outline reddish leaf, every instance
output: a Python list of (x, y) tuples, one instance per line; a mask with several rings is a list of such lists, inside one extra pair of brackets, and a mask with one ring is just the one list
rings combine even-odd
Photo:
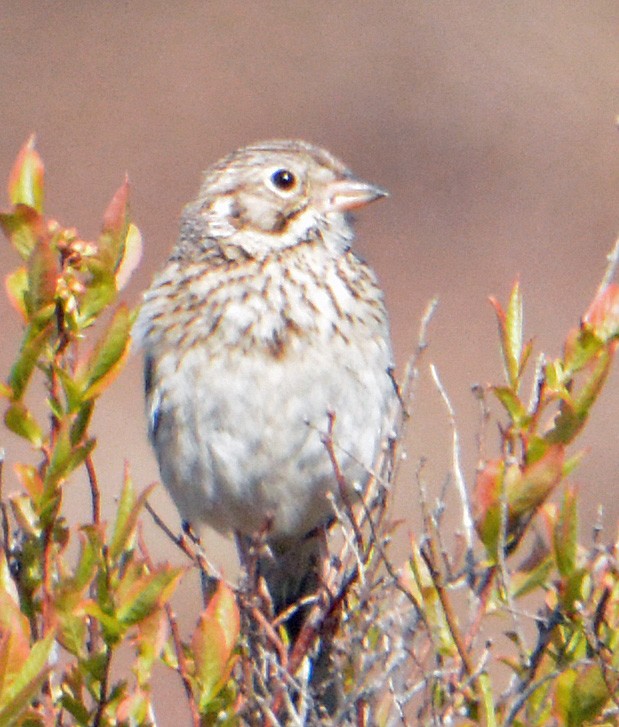
[(233, 650), (237, 643), (240, 632), (240, 615), (234, 594), (230, 587), (220, 579), (217, 590), (211, 599), (205, 611), (205, 616), (216, 620), (223, 629), (227, 647), (230, 653)]
[(0, 634), (4, 637), (0, 644), (0, 672), (5, 680), (20, 670), (29, 652), (30, 630), (27, 618), (21, 613), (18, 604), (6, 590), (0, 590)]
[(591, 326), (596, 335), (605, 341), (607, 341), (619, 335), (619, 285), (615, 284), (610, 285), (598, 292), (583, 318), (583, 323)]
[(564, 448), (560, 443), (549, 447), (544, 456), (532, 464), (525, 467), (518, 477), (506, 479), (506, 495), (509, 508), (510, 518), (516, 518), (533, 512), (544, 502), (552, 491), (561, 480), (563, 475), (564, 453)]
[(26, 658), (21, 662), (19, 670), (10, 684), (4, 686), (0, 703), (0, 725), (8, 725), (17, 724), (17, 718), (28, 709), (29, 705), (39, 691), (44, 680), (50, 669), (49, 661), (54, 642), (54, 635), (52, 631), (46, 636), (35, 643)]
[(473, 506), (476, 528), (481, 539), (489, 554), (495, 554), (497, 545), (500, 525), (500, 500), (505, 468), (504, 462), (500, 460), (494, 460), (486, 463), (485, 467), (478, 473), (473, 495)]
[(119, 235), (124, 232), (127, 222), (128, 207), (129, 185), (128, 176), (124, 181), (113, 196), (104, 214), (103, 221), (103, 232), (110, 232), (116, 235)]
[(498, 323), (499, 327), (499, 331), (502, 339), (505, 324), (505, 313), (500, 303), (497, 298), (493, 296), (489, 296), (488, 300), (494, 308)]
[(128, 204), (129, 184), (126, 177), (124, 182), (115, 193), (104, 214), (103, 229), (98, 241), (99, 254), (98, 256), (106, 272), (113, 273), (118, 269), (124, 254), (129, 222), (128, 215)]
[(219, 623), (211, 616), (204, 612), (200, 618), (191, 640), (191, 647), (195, 665), (195, 675), (200, 687), (200, 706), (204, 707), (215, 695), (223, 685), (227, 676), (227, 666), (230, 653), (228, 649), (225, 633)]
[(58, 276), (58, 271), (56, 258), (51, 249), (49, 242), (46, 238), (41, 238), (32, 252), (28, 261), (28, 289), (25, 295), (25, 300), (29, 314), (32, 315), (53, 302), (55, 298)]

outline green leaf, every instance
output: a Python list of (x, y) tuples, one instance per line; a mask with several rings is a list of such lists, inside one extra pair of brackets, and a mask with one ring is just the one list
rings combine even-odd
[[(98, 604), (93, 601), (86, 601), (83, 606), (84, 612), (96, 619), (101, 625), (105, 642), (109, 645), (113, 645), (119, 642), (126, 630), (125, 626), (115, 615), (108, 613)], [(104, 665), (95, 660), (92, 665), (93, 669), (99, 665), (104, 669)], [(93, 675), (99, 680), (102, 675), (93, 671)]]
[(92, 325), (101, 311), (105, 309), (115, 298), (117, 293), (116, 288), (114, 274), (112, 270), (104, 270), (99, 261), (90, 257), (85, 263), (85, 266), (91, 274), (91, 280), (89, 281), (85, 292), (81, 299), (79, 309), (79, 317), (80, 325), (84, 328)]
[(483, 469), (478, 472), (473, 495), (473, 507), (475, 515), (475, 525), (479, 536), (490, 558), (496, 558), (501, 520), (500, 498), (504, 484), (505, 468), (504, 462), (500, 460), (494, 460), (486, 463)]
[(11, 404), (5, 414), (4, 420), (8, 429), (31, 442), (34, 447), (40, 448), (43, 442), (43, 432), (32, 414), (22, 402), (17, 401)]
[(540, 436), (534, 435), (530, 437), (530, 438), (527, 444), (526, 451), (526, 464), (531, 465), (541, 459), (547, 452), (550, 446), (552, 446), (546, 439)]
[(484, 724), (488, 727), (496, 727), (497, 723), (496, 719), (496, 715), (494, 707), (494, 701), (490, 677), (486, 672), (482, 672), (478, 677), (477, 682), (480, 688), (482, 698), (483, 712), (485, 717)]
[(58, 620), (58, 633), (57, 638), (62, 647), (71, 654), (79, 658), (85, 658), (87, 654), (86, 643), (88, 636), (88, 621), (83, 614), (76, 615), (70, 612), (56, 608), (55, 613)]
[[(542, 458), (524, 468), (516, 478), (506, 480), (506, 494), (510, 517), (517, 517), (537, 509), (547, 498), (552, 491), (561, 480), (563, 475), (564, 449), (562, 445), (551, 446)], [(513, 469), (509, 470), (515, 472), (517, 468)]]
[(125, 465), (123, 488), (117, 510), (116, 520), (113, 533), (109, 545), (109, 551), (111, 559), (114, 563), (124, 551), (131, 549), (131, 541), (134, 536), (140, 512), (144, 503), (156, 485), (154, 483), (145, 489), (136, 497), (128, 466)]
[(601, 390), (608, 375), (612, 361), (611, 351), (607, 348), (598, 352), (593, 367), (579, 391), (573, 394), (570, 400), (564, 398), (561, 403), (560, 414), (556, 417), (554, 426), (544, 437), (550, 442), (567, 444), (571, 442), (581, 430), (587, 420), (590, 409), (595, 402)]
[(567, 669), (557, 677), (555, 684), (555, 692), (554, 696), (555, 708), (555, 712), (562, 725), (572, 725), (577, 724), (571, 721), (572, 711), (572, 700), (577, 673), (574, 669)]
[[(83, 404), (83, 390), (81, 382), (75, 380), (74, 375), (61, 366), (54, 366), (54, 371), (62, 387), (66, 399), (67, 413), (75, 413)], [(61, 414), (59, 418), (63, 415)]]
[(40, 157), (35, 148), (35, 137), (33, 133), (20, 150), (10, 173), (8, 188), (10, 201), (14, 205), (25, 204), (41, 213), (43, 212), (44, 176), (44, 166)]
[(571, 334), (566, 341), (564, 358), (563, 362), (564, 376), (564, 384), (592, 360), (605, 345), (603, 341), (589, 328), (583, 328)]
[(81, 405), (71, 426), (70, 435), (71, 443), (75, 445), (85, 437), (94, 408), (94, 403), (90, 401)]
[(25, 295), (28, 289), (28, 272), (26, 267), (20, 267), (7, 275), (5, 279), (5, 284), (7, 296), (13, 308), (26, 320), (28, 316), (25, 299)]
[(45, 638), (35, 643), (28, 657), (25, 661), (13, 680), (0, 692), (0, 727), (8, 727), (16, 723), (21, 714), (28, 708), (32, 700), (38, 692), (49, 670), (48, 664), (52, 648), (54, 644), (54, 633), (49, 633)]
[(594, 366), (587, 376), (584, 384), (577, 393), (574, 399), (575, 408), (579, 416), (584, 419), (588, 416), (589, 411), (600, 392), (608, 375), (612, 361), (612, 352), (606, 348), (599, 352)]
[(230, 587), (220, 580), (216, 591), (211, 598), (205, 611), (206, 617), (215, 619), (223, 629), (226, 645), (230, 653), (231, 653), (237, 642), (240, 634), (240, 614), (234, 593)]
[(553, 535), (553, 544), (558, 570), (562, 576), (567, 577), (574, 571), (576, 564), (578, 525), (578, 518), (577, 499), (575, 490), (569, 488), (564, 495), (555, 525)]
[(218, 587), (205, 610), (202, 614), (192, 637), (191, 647), (195, 665), (195, 677), (200, 687), (199, 704), (201, 710), (205, 710), (208, 704), (226, 684), (234, 664), (233, 654), (240, 632), (240, 616), (234, 593), (223, 581), (219, 581)]
[(93, 438), (74, 444), (71, 437), (71, 431), (66, 420), (61, 422), (44, 481), (46, 490), (54, 490), (60, 482), (68, 478), (71, 473), (84, 462), (86, 458), (93, 450), (96, 445), (96, 439)]
[(559, 594), (559, 598), (562, 609), (565, 613), (572, 614), (576, 603), (582, 601), (585, 596), (587, 581), (589, 577), (589, 571), (585, 568), (575, 568), (566, 575), (562, 580)]
[(108, 662), (108, 658), (104, 650), (101, 650), (94, 654), (89, 658), (82, 662), (88, 675), (92, 676), (96, 682), (100, 682), (105, 678), (106, 672), (109, 666)]
[(516, 427), (525, 427), (530, 419), (525, 406), (511, 387), (503, 386), (495, 386), (492, 390), (503, 405), (510, 417)]
[(39, 317), (31, 322), (25, 334), (23, 343), (17, 359), (11, 369), (8, 382), (12, 390), (14, 400), (18, 401), (22, 397), (37, 363), (53, 332), (53, 326), (50, 320), (55, 312), (52, 305), (43, 317)]
[(20, 204), (16, 206), (12, 212), (6, 213), (0, 213), (0, 226), (13, 247), (24, 260), (28, 260), (32, 251), (45, 232), (42, 216), (32, 207)]
[(85, 727), (89, 727), (91, 724), (91, 717), (90, 712), (81, 701), (76, 699), (67, 693), (63, 693), (59, 701), (62, 706), (75, 720), (75, 724)]
[(150, 573), (146, 573), (132, 583), (119, 605), (117, 612), (118, 620), (125, 626), (137, 624), (152, 613), (154, 609), (165, 603), (171, 596), (183, 572), (181, 568), (173, 568), (169, 566), (162, 566)]
[(124, 246), (124, 251), (116, 272), (116, 287), (119, 292), (125, 287), (133, 273), (138, 266), (142, 256), (143, 247), (141, 234), (138, 228), (133, 223), (129, 223)]
[(520, 569), (513, 574), (510, 584), (513, 598), (518, 599), (540, 588), (545, 588), (549, 581), (549, 577), (553, 570), (554, 566), (553, 559), (549, 555), (541, 558), (532, 568), (524, 570)]
[(407, 584), (411, 594), (419, 603), (420, 609), (424, 616), (424, 621), (429, 627), (432, 633), (432, 640), (439, 654), (448, 657), (452, 657), (458, 652), (443, 609), (431, 574), (421, 554), (417, 543), (412, 541), (411, 556), (409, 562), (410, 572), (413, 578), (412, 583)]
[(39, 499), (43, 492), (43, 483), (38, 469), (33, 465), (29, 465), (21, 463), (17, 463), (14, 468), (17, 478), (32, 500), (36, 503)]
[(196, 668), (195, 677), (199, 686), (199, 707), (202, 712), (225, 683), (228, 675), (227, 668), (229, 656), (225, 635), (221, 626), (215, 619), (203, 612), (193, 635), (191, 645)]
[(87, 587), (92, 581), (95, 575), (96, 568), (99, 563), (102, 545), (102, 537), (98, 529), (93, 526), (84, 526), (79, 533), (80, 543), (80, 553), (73, 577), (71, 580), (72, 588), (80, 591)]
[(154, 611), (151, 616), (140, 622), (137, 627), (137, 635), (134, 640), (137, 654), (137, 658), (133, 669), (139, 685), (148, 689), (151, 679), (153, 669), (166, 647), (168, 632), (167, 614), (164, 610)]
[(523, 307), (522, 298), (518, 281), (516, 281), (513, 286), (505, 316), (505, 327), (504, 352), (506, 360), (506, 366), (509, 376), (509, 381), (514, 390), (518, 389), (521, 359), (522, 355), (523, 333)]
[(114, 376), (119, 373), (122, 362), (129, 348), (129, 338), (131, 327), (131, 318), (129, 310), (126, 305), (121, 304), (117, 309), (105, 332), (98, 342), (88, 358), (84, 366), (76, 377), (83, 387), (83, 399), (95, 398), (109, 383)]
[(610, 698), (610, 695), (599, 666), (591, 665), (579, 673), (574, 670), (568, 670), (558, 677), (555, 697), (557, 709), (562, 720), (562, 724), (572, 727), (583, 725), (599, 717), (604, 707)]

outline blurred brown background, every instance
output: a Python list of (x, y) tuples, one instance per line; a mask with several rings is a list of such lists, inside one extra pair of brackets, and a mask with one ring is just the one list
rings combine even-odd
[[(4, 181), (20, 145), (34, 130), (47, 168), (47, 212), (91, 237), (96, 234), (104, 207), (127, 171), (132, 183), (132, 211), (145, 239), (144, 261), (127, 294), (135, 303), (175, 238), (180, 207), (197, 192), (202, 169), (237, 146), (268, 137), (302, 137), (329, 148), (365, 178), (387, 187), (393, 196), (360, 214), (358, 248), (378, 271), (390, 308), (398, 365), (402, 366), (416, 339), (419, 316), (431, 295), (442, 301), (430, 333), (431, 346), (426, 360), (436, 363), (458, 414), (467, 483), (473, 484), (477, 409), (469, 385), (497, 380), (501, 373), (493, 313), (485, 298), (492, 293), (504, 301), (517, 274), (525, 295), (526, 330), (539, 349), (556, 356), (568, 327), (575, 325), (593, 295), (618, 228), (619, 134), (614, 126), (619, 107), (619, 4), (614, 0), (561, 3), (424, 1), (319, 0), (291, 2), (224, 0), (180, 2), (38, 2), (3, 0), (0, 12), (0, 179)], [(101, 438), (96, 454), (109, 514), (120, 483), (123, 459), (130, 460), (139, 487), (158, 477), (143, 423), (140, 362), (134, 357), (101, 406), (93, 428)], [(581, 443), (591, 451), (573, 479), (582, 486), (584, 521), (590, 523), (602, 501), (607, 540), (614, 537), (619, 504), (615, 491), (619, 459), (617, 414), (619, 374), (615, 371)], [(411, 462), (426, 454), (429, 489), (437, 493), (450, 466), (450, 435), (443, 407), (424, 370), (408, 449)], [(18, 346), (19, 323), (2, 299), (3, 334), (0, 361), (3, 377)], [(402, 512), (415, 523), (417, 492), (411, 480), (400, 483)], [(158, 535), (151, 537), (158, 554), (179, 561), (177, 553)], [(5, 438), (9, 465), (25, 451), (14, 438)], [(18, 262), (7, 245), (0, 249), (0, 262), (5, 273)], [(189, 624), (195, 616), (194, 595), (179, 606)], [(156, 505), (176, 523), (170, 503), (161, 492)], [(78, 482), (68, 496), (72, 506), (81, 506)], [(171, 723), (174, 706), (160, 711), (161, 724)], [(226, 568), (229, 550), (212, 557)]]

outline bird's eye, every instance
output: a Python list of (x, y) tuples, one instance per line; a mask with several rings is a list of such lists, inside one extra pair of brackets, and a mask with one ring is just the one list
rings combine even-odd
[(290, 191), (297, 185), (297, 179), (295, 174), (287, 169), (282, 168), (277, 170), (271, 175), (270, 179), (275, 188), (281, 191)]

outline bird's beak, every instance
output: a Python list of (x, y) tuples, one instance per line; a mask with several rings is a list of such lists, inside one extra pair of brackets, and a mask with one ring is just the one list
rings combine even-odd
[(377, 199), (388, 196), (388, 192), (384, 189), (375, 185), (354, 179), (346, 179), (333, 182), (327, 185), (321, 203), (324, 212), (345, 212), (365, 205)]

